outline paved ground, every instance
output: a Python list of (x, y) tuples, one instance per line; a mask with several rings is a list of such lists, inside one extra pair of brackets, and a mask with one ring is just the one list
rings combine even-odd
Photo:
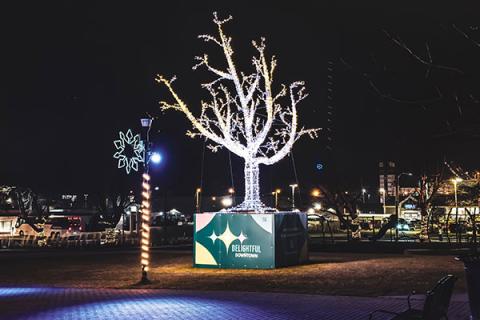
[[(221, 290), (226, 291), (259, 291), (324, 295), (373, 297), (378, 296), (406, 295), (413, 290), (425, 292), (433, 287), (438, 280), (447, 274), (453, 274), (459, 278), (455, 285), (455, 293), (466, 293), (463, 264), (454, 260), (454, 256), (433, 256), (406, 254), (341, 253), (311, 253), (309, 264), (271, 270), (209, 269), (192, 267), (192, 256), (190, 251), (177, 251), (153, 250), (152, 255), (151, 270), (149, 274), (152, 284), (143, 289)], [(53, 250), (41, 251), (0, 253), (0, 286), (35, 286), (40, 285), (52, 287), (125, 289), (134, 287), (140, 276), (138, 250), (133, 249), (125, 251), (113, 250)]]
[[(0, 292), (0, 319), (47, 319), (51, 320), (62, 319), (68, 320), (119, 319), (234, 319), (328, 319), (343, 320), (367, 319), (370, 312), (380, 308), (395, 311), (402, 311), (407, 306), (404, 297), (373, 298), (276, 293), (254, 293), (219, 291), (208, 292), (204, 291), (130, 289), (126, 290), (110, 289), (81, 289), (34, 287), (1, 287)], [(464, 295), (454, 297), (450, 308), (449, 319), (468, 319), (468, 306)], [(419, 297), (413, 304), (420, 307), (422, 301)], [(383, 315), (374, 319), (389, 319)]]

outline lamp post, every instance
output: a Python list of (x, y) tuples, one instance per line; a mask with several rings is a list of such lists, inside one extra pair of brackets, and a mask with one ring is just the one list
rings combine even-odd
[(299, 187), (298, 186), (298, 184), (291, 184), (290, 186), (292, 189), (292, 211), (296, 210), (295, 209), (295, 188)]
[(398, 241), (398, 231), (399, 213), (399, 192), (400, 188), (399, 187), (399, 183), (401, 176), (405, 175), (412, 176), (413, 174), (409, 172), (402, 172), (397, 176), (396, 181), (395, 203), (395, 214), (396, 218), (395, 233), (395, 241)]
[(363, 187), (361, 191), (362, 191), (363, 204), (364, 202), (365, 204), (365, 199), (366, 189), (364, 188)]
[(151, 194), (150, 187), (150, 177), (148, 173), (149, 169), (150, 155), (150, 148), (149, 133), (151, 128), (152, 120), (151, 118), (142, 118), (141, 123), (142, 127), (145, 131), (144, 142), (144, 172), (142, 176), (142, 209), (141, 250), (141, 264), (142, 272), (141, 283), (149, 283), (148, 276), (150, 257), (149, 253), (150, 239), (150, 218), (151, 214), (150, 203), (150, 198)]
[(235, 198), (234, 193), (235, 195), (235, 189), (232, 187), (231, 186), (228, 190), (228, 194), (229, 193), (232, 200), (232, 204), (235, 204)]
[(454, 197), (456, 210), (458, 211), (458, 204), (457, 191), (457, 187), (458, 183), (462, 182), (463, 180), (462, 178), (456, 177), (451, 180), (454, 186)]
[(278, 209), (278, 196), (281, 192), (281, 189), (277, 188), (273, 193), (272, 191), (272, 195), (274, 195), (275, 199), (275, 209)]
[(196, 191), (195, 195), (196, 201), (196, 212), (199, 213), (200, 213), (200, 198), (201, 188), (197, 188)]
[[(458, 177), (456, 177), (451, 180), (454, 186), (454, 195), (456, 214), (455, 220), (456, 226), (456, 231), (457, 243), (458, 241), (458, 206), (457, 187), (458, 183), (462, 182), (464, 180)], [(447, 224), (448, 226), (448, 221)]]
[(381, 195), (381, 201), (383, 205), (383, 214), (386, 214), (386, 192), (384, 188), (380, 188), (379, 191), (379, 192)]

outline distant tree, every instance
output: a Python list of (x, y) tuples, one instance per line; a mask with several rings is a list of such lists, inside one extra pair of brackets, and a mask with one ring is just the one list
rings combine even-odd
[(476, 179), (469, 179), (467, 180), (463, 180), (458, 186), (458, 200), (460, 205), (465, 207), (469, 207), (478, 206), (480, 202), (480, 180)]
[(358, 216), (358, 208), (362, 197), (362, 193), (355, 193), (336, 190), (332, 187), (328, 188), (324, 186), (320, 186), (321, 194), (324, 203), (323, 210), (324, 211), (334, 215), (339, 219), (340, 223), (353, 232), (357, 231), (359, 227), (354, 221)]
[(419, 186), (416, 191), (418, 193), (417, 202), (417, 206), (419, 207), (421, 215), (421, 222), (420, 241), (429, 241), (429, 219), (431, 219), (432, 215), (435, 210), (435, 200), (438, 199), (438, 191), (442, 184), (442, 179), (441, 174), (438, 175), (428, 176), (425, 174), (420, 177)]
[(476, 221), (477, 221), (477, 217), (480, 213), (478, 208), (480, 207), (480, 178), (477, 174), (477, 177), (473, 179), (465, 180), (460, 184), (459, 189), (459, 202), (461, 206), (465, 207), (465, 211), (469, 217), (470, 223), (474, 232), (474, 241), (476, 245), (478, 231)]
[(126, 209), (131, 203), (129, 199), (129, 195), (125, 193), (118, 193), (112, 192), (107, 194), (103, 193), (97, 193), (92, 196), (92, 201), (95, 209), (96, 209), (90, 220), (89, 224), (89, 228), (93, 230), (97, 228), (100, 221), (106, 222), (113, 227), (119, 222)]
[(23, 218), (30, 217), (35, 217), (39, 219), (45, 217), (48, 213), (48, 207), (45, 201), (41, 201), (36, 193), (29, 188), (25, 188), (14, 186), (0, 186), (0, 206), (5, 209), (18, 209), (20, 213)]

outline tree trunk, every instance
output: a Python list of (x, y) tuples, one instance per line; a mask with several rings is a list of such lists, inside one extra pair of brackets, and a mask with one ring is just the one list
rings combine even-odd
[(420, 241), (423, 242), (428, 241), (429, 239), (429, 232), (428, 230), (429, 226), (428, 219), (429, 215), (427, 210), (423, 209), (421, 211), (421, 228), (419, 236)]
[(258, 163), (250, 159), (246, 159), (245, 162), (244, 172), (245, 174), (245, 196), (244, 201), (239, 207), (239, 209), (252, 211), (265, 208), (265, 205), (261, 202), (260, 197), (259, 174), (259, 167)]

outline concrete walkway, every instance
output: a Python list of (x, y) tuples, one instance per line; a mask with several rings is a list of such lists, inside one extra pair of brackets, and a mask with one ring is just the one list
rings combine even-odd
[[(394, 311), (403, 311), (407, 306), (405, 297), (385, 297), (373, 298), (275, 293), (259, 293), (237, 292), (128, 289), (121, 290), (111, 289), (82, 289), (31, 287), (0, 287), (0, 319), (63, 319), (67, 320), (118, 319), (227, 319), (322, 319), (343, 320), (368, 319), (369, 313), (376, 309), (384, 309)], [(453, 297), (449, 312), (449, 319), (467, 320), (469, 312), (466, 296), (462, 295)], [(418, 307), (422, 305), (422, 298), (415, 298), (414, 305)], [(388, 316), (380, 315), (374, 319), (389, 319)]]

